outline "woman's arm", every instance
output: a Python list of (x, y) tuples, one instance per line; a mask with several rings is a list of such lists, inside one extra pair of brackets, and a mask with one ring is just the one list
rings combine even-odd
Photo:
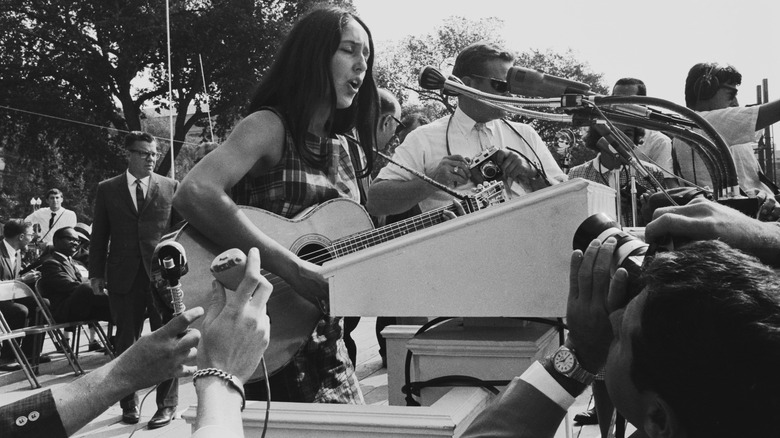
[(246, 252), (250, 247), (257, 247), (264, 262), (264, 268), (284, 279), (305, 297), (313, 295), (323, 300), (327, 295), (327, 288), (317, 266), (302, 260), (257, 228), (231, 199), (228, 192), (242, 178), (249, 173), (260, 174), (268, 171), (281, 159), (286, 137), (284, 125), (277, 115), (270, 111), (259, 111), (242, 120), (224, 143), (206, 156), (187, 174), (174, 198), (174, 208), (193, 226), (223, 248), (239, 248)]

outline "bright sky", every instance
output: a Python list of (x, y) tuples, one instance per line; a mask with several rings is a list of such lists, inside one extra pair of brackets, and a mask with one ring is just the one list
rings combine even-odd
[(505, 25), (501, 32), (510, 49), (519, 52), (534, 48), (544, 50), (549, 48), (562, 53), (571, 47), (581, 61), (588, 62), (594, 72), (602, 73), (609, 88), (619, 77), (630, 76), (641, 78), (647, 85), (649, 95), (684, 105), (684, 82), (688, 71), (696, 62), (715, 61), (734, 65), (744, 75), (740, 93), (740, 104), (756, 103), (756, 87), (767, 77), (770, 99), (780, 96), (780, 2), (761, 0), (696, 0), (653, 0), (640, 2), (629, 0), (539, 0), (535, 1), (519, 0), (353, 0), (359, 15), (369, 27), (376, 41), (399, 41), (407, 35), (422, 35), (432, 32), (448, 16), (460, 16), (473, 19), (494, 16), (504, 20)]

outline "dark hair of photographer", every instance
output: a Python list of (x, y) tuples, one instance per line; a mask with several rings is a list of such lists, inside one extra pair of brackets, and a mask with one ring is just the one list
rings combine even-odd
[(780, 277), (757, 259), (732, 248), (719, 241), (701, 241), (686, 246), (677, 251), (658, 254), (643, 272), (647, 296), (641, 316), (639, 333), (633, 337), (631, 376), (638, 389), (657, 392), (683, 421), (688, 437), (777, 436), (780, 428), (774, 415), (780, 410), (780, 315)]

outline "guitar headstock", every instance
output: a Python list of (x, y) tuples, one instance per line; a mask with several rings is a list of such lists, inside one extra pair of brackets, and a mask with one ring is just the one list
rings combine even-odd
[(484, 208), (506, 202), (503, 181), (495, 180), (497, 181), (483, 182), (473, 189), (475, 193), (468, 195), (465, 207), (468, 213), (480, 210)]

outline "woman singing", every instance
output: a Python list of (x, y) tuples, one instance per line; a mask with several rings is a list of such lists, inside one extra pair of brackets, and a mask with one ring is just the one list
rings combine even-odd
[[(301, 259), (253, 224), (237, 205), (257, 207), (290, 219), (306, 208), (334, 198), (361, 200), (361, 179), (371, 173), (378, 115), (377, 89), (372, 76), (374, 50), (370, 31), (360, 19), (346, 11), (330, 7), (312, 11), (295, 25), (281, 46), (271, 67), (252, 98), (248, 116), (239, 122), (226, 141), (191, 170), (184, 180), (174, 200), (175, 208), (197, 229), (225, 248), (236, 247), (246, 251), (252, 247), (259, 247), (263, 268), (285, 280), (299, 294), (312, 301), (327, 301), (327, 285), (317, 265)], [(340, 319), (324, 313), (311, 335), (289, 364), (271, 378), (271, 393), (274, 400), (304, 402), (361, 403), (363, 399), (343, 342)], [(263, 397), (265, 384), (246, 384), (247, 398)], [(355, 131), (360, 141), (348, 140), (344, 135)]]

